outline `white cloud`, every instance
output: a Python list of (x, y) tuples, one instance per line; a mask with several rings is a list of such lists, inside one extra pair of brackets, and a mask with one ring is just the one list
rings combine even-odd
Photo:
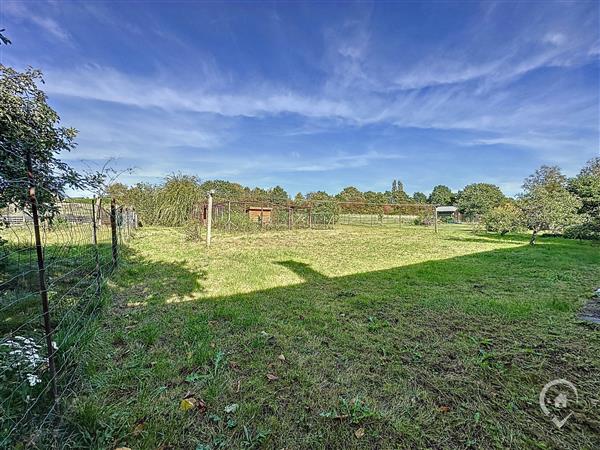
[(552, 44), (556, 46), (558, 46), (562, 44), (566, 41), (566, 37), (563, 33), (555, 32), (550, 32), (545, 35), (543, 39), (543, 42)]
[(5, 1), (3, 4), (3, 11), (7, 14), (21, 21), (32, 23), (44, 30), (45, 32), (58, 39), (65, 42), (70, 41), (70, 35), (67, 31), (64, 26), (59, 24), (56, 20), (45, 15), (41, 15), (37, 12), (37, 8), (41, 5), (37, 4), (36, 8), (31, 8), (24, 2)]

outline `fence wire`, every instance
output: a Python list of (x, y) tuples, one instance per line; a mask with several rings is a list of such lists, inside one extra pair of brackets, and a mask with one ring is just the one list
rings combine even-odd
[[(53, 217), (47, 216), (35, 217), (30, 208), (22, 210), (11, 205), (0, 212), (0, 448), (12, 448), (34, 444), (45, 448), (39, 426), (58, 417), (61, 403), (72, 386), (74, 380), (80, 353), (91, 336), (91, 324), (102, 304), (104, 279), (111, 274), (118, 261), (120, 247), (131, 238), (137, 225), (136, 212), (105, 200), (86, 203), (64, 202), (58, 205), (58, 212)], [(36, 246), (36, 224), (39, 230), (40, 258)]]
[[(324, 201), (306, 202), (302, 204), (281, 204), (256, 201), (252, 202), (232, 201), (217, 201), (213, 203), (211, 221), (212, 229), (233, 232), (250, 232), (276, 230), (313, 228), (320, 229), (330, 229), (340, 225), (396, 226), (411, 225), (421, 225), (435, 227), (436, 223), (435, 205), (425, 204), (384, 204)], [(208, 204), (197, 205), (192, 215), (193, 219), (206, 227), (208, 220)]]
[[(314, 228), (332, 228), (335, 218), (331, 211), (306, 205), (281, 204), (265, 202), (220, 201), (214, 203), (212, 207), (212, 229), (234, 232), (250, 232), (276, 230)], [(200, 221), (201, 225), (206, 225), (208, 218), (208, 204), (201, 204), (194, 210), (193, 218)]]

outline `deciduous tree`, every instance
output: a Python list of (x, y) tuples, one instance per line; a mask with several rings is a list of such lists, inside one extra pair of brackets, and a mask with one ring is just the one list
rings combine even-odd
[(566, 227), (577, 222), (577, 212), (583, 203), (567, 189), (567, 179), (556, 166), (543, 166), (526, 179), (523, 186), (524, 192), (520, 197), (520, 205), (523, 211), (526, 224), (532, 232), (530, 244), (534, 246), (538, 232), (546, 230), (560, 232)]
[(437, 205), (452, 205), (453, 196), (452, 191), (447, 186), (443, 185), (438, 185), (434, 187), (432, 192), (428, 199), (429, 203)]
[(471, 218), (484, 215), (504, 202), (506, 198), (498, 186), (486, 183), (475, 183), (466, 186), (458, 195), (457, 206), (464, 215)]
[(97, 174), (85, 175), (77, 172), (58, 156), (75, 149), (76, 129), (61, 126), (58, 114), (48, 105), (45, 93), (38, 87), (38, 83), (43, 82), (40, 70), (29, 69), (21, 73), (0, 64), (0, 208), (12, 203), (24, 209), (29, 209), (27, 160), (31, 162), (33, 179), (37, 188), (36, 197), (42, 218), (53, 216), (58, 210), (57, 204), (63, 199), (67, 188), (82, 189), (91, 188), (100, 182)]
[(413, 195), (413, 201), (417, 203), (427, 203), (427, 197), (424, 193), (420, 192), (415, 192)]

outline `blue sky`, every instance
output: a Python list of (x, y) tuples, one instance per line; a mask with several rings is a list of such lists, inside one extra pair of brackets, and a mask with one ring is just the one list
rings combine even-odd
[(78, 150), (64, 156), (76, 166), (96, 165), (108, 158), (116, 158), (116, 167), (135, 167), (135, 173), (123, 177), (123, 182), (156, 181), (177, 170), (207, 179), (220, 178), (263, 187), (281, 185), (291, 193), (324, 190), (333, 193), (350, 184), (365, 190), (388, 190), (394, 177), (400, 179), (408, 192), (430, 191), (434, 184), (446, 184), (456, 191), (469, 183), (483, 181), (498, 184), (508, 195), (517, 193), (524, 178), (542, 164), (557, 164), (573, 176), (588, 159), (599, 155), (600, 22), (598, 2), (363, 2), (283, 3), (170, 1), (15, 2), (4, 0), (0, 4), (0, 28), (5, 28), (14, 45), (1, 48), (1, 63), (22, 69), (29, 64), (43, 70), (50, 102), (60, 114), (64, 124), (79, 129)]

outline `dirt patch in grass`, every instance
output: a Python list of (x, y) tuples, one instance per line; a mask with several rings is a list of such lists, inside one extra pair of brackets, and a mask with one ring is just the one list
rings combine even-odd
[(595, 297), (588, 302), (582, 309), (579, 315), (579, 319), (600, 325), (600, 297)]

